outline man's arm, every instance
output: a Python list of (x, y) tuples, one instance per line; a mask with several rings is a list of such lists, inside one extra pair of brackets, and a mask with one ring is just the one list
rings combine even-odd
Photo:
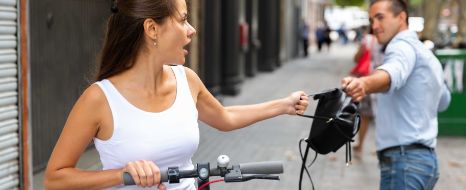
[(354, 101), (358, 102), (362, 100), (366, 94), (381, 92), (385, 92), (389, 90), (391, 81), (390, 76), (386, 71), (382, 70), (376, 70), (373, 74), (363, 77), (359, 78), (351, 77), (347, 77), (342, 80), (342, 87), (348, 95), (352, 97)]
[(445, 83), (444, 84), (442, 87), (442, 93), (438, 107), (438, 112), (442, 112), (446, 110), (448, 107), (451, 101), (451, 96), (450, 91)]
[(375, 70), (374, 73), (368, 76), (360, 78), (347, 77), (342, 80), (342, 88), (345, 89), (346, 93), (353, 98), (355, 102), (361, 101), (364, 96), (369, 93), (388, 92), (402, 88), (405, 84), (415, 65), (416, 60), (414, 48), (405, 41), (399, 41), (388, 45), (385, 54), (384, 63)]

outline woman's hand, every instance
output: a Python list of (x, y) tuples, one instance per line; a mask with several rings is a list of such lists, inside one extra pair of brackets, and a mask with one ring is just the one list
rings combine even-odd
[(287, 103), (287, 109), (286, 113), (290, 115), (303, 114), (304, 114), (309, 102), (308, 101), (308, 95), (301, 91), (296, 91), (298, 92), (293, 92), (292, 94), (285, 98)]
[(127, 163), (127, 164), (123, 169), (123, 173), (128, 172), (132, 177), (136, 184), (137, 185), (144, 188), (147, 187), (151, 187), (156, 186), (157, 188), (161, 190), (165, 190), (166, 189), (165, 185), (160, 182), (161, 178), (160, 170), (158, 166), (153, 163), (152, 161), (141, 160), (139, 161), (134, 161)]

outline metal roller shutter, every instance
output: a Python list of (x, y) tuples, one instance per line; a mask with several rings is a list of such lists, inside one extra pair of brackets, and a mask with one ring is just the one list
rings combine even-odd
[(17, 5), (17, 0), (0, 0), (0, 189), (15, 189), (19, 188), (19, 157), (20, 151), (19, 146), (18, 101), (18, 53), (17, 49), (18, 45), (17, 30), (18, 29), (17, 22), (18, 18)]

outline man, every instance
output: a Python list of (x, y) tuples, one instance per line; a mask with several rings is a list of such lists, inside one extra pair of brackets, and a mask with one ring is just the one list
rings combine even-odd
[(304, 53), (304, 57), (307, 57), (308, 55), (308, 48), (309, 44), (308, 46), (309, 38), (309, 26), (306, 21), (303, 21), (303, 25), (301, 29), (301, 36), (302, 42)]
[(376, 137), (377, 153), (380, 165), (381, 175), (380, 189), (432, 189), (437, 181), (439, 176), (437, 160), (435, 150), (438, 128), (437, 113), (447, 108), (451, 98), (448, 90), (444, 82), (442, 68), (438, 60), (418, 39), (415, 33), (408, 30), (408, 15), (406, 2), (400, 0), (373, 0), (370, 5), (369, 13), (371, 25), (375, 36), (380, 44), (386, 45), (384, 63), (375, 70), (371, 75), (359, 78), (347, 77), (342, 80), (342, 86), (348, 94), (355, 101), (360, 101), (366, 94), (380, 92), (377, 97), (376, 120)]

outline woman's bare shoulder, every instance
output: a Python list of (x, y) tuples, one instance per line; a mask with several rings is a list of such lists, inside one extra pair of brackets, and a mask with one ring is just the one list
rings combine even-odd
[(86, 102), (93, 103), (101, 103), (106, 101), (105, 95), (100, 86), (95, 83), (86, 88), (79, 99), (82, 99), (86, 101)]
[(187, 79), (191, 86), (191, 84), (192, 84), (196, 86), (197, 87), (199, 87), (203, 85), (203, 84), (197, 73), (191, 69), (187, 67), (185, 67), (183, 66), (184, 69), (186, 74)]
[(93, 112), (99, 111), (107, 102), (106, 97), (103, 91), (96, 83), (93, 84), (86, 88), (77, 101), (74, 107), (78, 107), (83, 108), (87, 110), (93, 110)]
[(194, 72), (191, 68), (183, 66), (184, 69), (188, 78), (199, 78), (196, 72)]

